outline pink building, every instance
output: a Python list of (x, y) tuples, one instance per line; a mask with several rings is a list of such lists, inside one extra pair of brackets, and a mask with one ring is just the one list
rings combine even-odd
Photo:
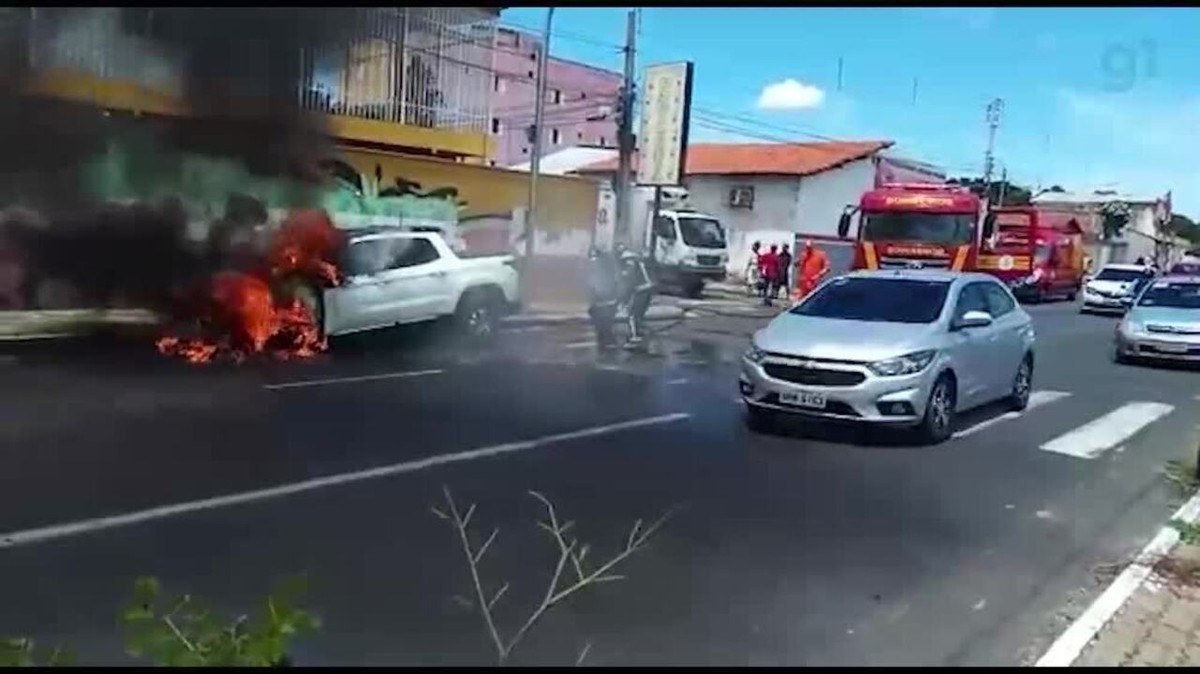
[[(622, 84), (621, 74), (572, 61), (552, 57), (547, 66), (546, 104), (544, 110), (542, 156), (572, 146), (615, 147), (617, 143), (617, 122), (615, 107)], [(496, 28), (496, 47), (493, 51), (493, 72), (490, 129), (496, 148), (490, 165), (509, 166), (530, 161), (531, 141), (529, 130), (534, 120), (538, 59), (542, 57), (541, 38), (531, 34), (505, 28)]]

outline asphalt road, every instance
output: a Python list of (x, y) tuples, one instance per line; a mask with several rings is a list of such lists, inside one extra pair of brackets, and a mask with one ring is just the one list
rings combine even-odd
[[(492, 353), (469, 353), (418, 331), (343, 342), (327, 357), (312, 362), (193, 368), (161, 360), (140, 345), (23, 350), (0, 360), (0, 631), (66, 645), (84, 662), (124, 663), (115, 616), (137, 575), (157, 574), (169, 588), (199, 593), (221, 610), (248, 610), (280, 575), (306, 571), (324, 628), (295, 649), (300, 664), (487, 664), (493, 658), (481, 620), (454, 598), (470, 594), (470, 577), (453, 529), (430, 513), (446, 485), (462, 503), (475, 503), (479, 538), (500, 530), (481, 567), (491, 587), (512, 583), (499, 608), (502, 629), (510, 633), (543, 589), (555, 561), (553, 543), (534, 524), (544, 514), (528, 490), (548, 496), (600, 557), (617, 549), (633, 521), (676, 509), (669, 522), (620, 569), (626, 579), (586, 589), (554, 609), (517, 650), (515, 663), (572, 664), (586, 644), (589, 664), (1013, 665), (1030, 663), (1111, 578), (1109, 565), (1129, 560), (1169, 514), (1172, 495), (1159, 475), (1165, 463), (1195, 450), (1196, 372), (1112, 365), (1108, 356), (1113, 319), (1078, 315), (1069, 303), (1031, 307), (1040, 338), (1035, 385), (1043, 402), (1015, 419), (988, 409), (965, 420), (960, 436), (938, 447), (916, 447), (871, 433), (799, 425), (770, 436), (748, 432), (736, 394), (737, 358), (763, 317), (734, 301), (703, 302), (686, 322), (656, 324), (650, 353), (597, 358), (584, 327), (512, 330)], [(1043, 449), (1097, 438), (1086, 424), (1133, 403), (1154, 418), (1134, 434), (1129, 420), (1090, 459)]]

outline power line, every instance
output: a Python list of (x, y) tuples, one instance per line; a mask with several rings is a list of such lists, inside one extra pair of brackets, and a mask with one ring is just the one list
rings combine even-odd
[[(618, 51), (623, 50), (623, 46), (578, 33), (560, 30), (551, 31), (551, 38), (560, 38), (597, 46), (613, 49)], [(519, 31), (531, 35), (535, 35), (540, 34), (538, 30), (525, 25), (509, 21), (498, 21), (497, 25), (503, 27)]]

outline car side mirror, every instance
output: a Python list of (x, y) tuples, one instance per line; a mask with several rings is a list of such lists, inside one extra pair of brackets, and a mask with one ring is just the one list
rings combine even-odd
[(840, 217), (838, 223), (837, 230), (839, 238), (845, 238), (848, 236), (851, 225), (851, 213), (843, 213)]
[(959, 330), (969, 328), (987, 327), (992, 324), (993, 320), (992, 316), (988, 313), (984, 311), (976, 311), (967, 312), (954, 323), (954, 329)]

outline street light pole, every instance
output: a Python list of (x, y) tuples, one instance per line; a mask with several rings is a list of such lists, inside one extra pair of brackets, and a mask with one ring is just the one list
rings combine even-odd
[(522, 284), (528, 291), (528, 271), (531, 265), (534, 253), (535, 225), (535, 216), (537, 200), (537, 184), (540, 171), (540, 166), (543, 130), (543, 122), (547, 83), (547, 68), (550, 50), (551, 31), (554, 7), (549, 7), (547, 12), (542, 39), (542, 48), (537, 70), (535, 110), (531, 148), (531, 156), (530, 177), (528, 191), (528, 202), (525, 216), (524, 231), (525, 240), (524, 251), (524, 275), (526, 282)]

